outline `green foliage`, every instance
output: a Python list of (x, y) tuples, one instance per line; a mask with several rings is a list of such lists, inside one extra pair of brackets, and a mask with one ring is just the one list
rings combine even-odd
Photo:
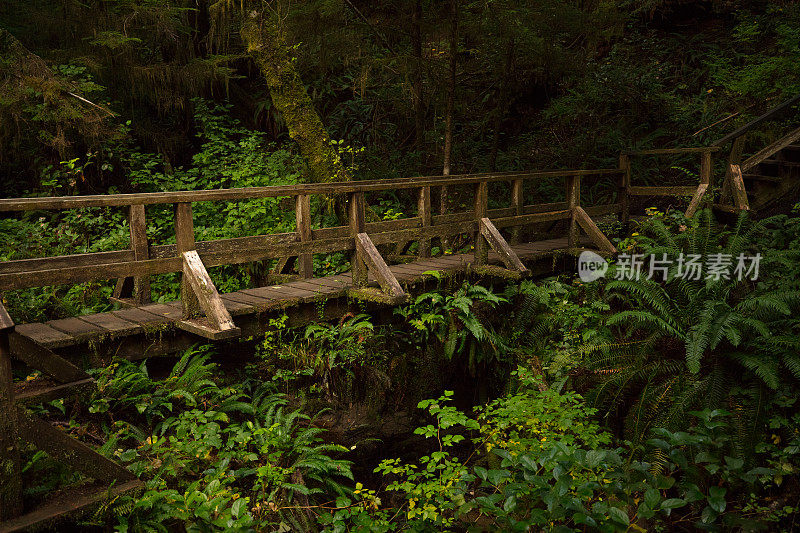
[[(323, 517), (322, 522), (331, 525), (330, 530), (386, 531), (394, 527), (410, 531), (435, 531), (461, 529), (472, 531), (577, 530), (624, 531), (650, 526), (658, 530), (689, 523), (701, 528), (720, 527), (764, 528), (798, 512), (790, 507), (779, 510), (753, 506), (756, 499), (782, 482), (779, 471), (796, 472), (798, 453), (796, 433), (786, 448), (764, 443), (757, 467), (749, 467), (729, 454), (732, 444), (727, 412), (707, 410), (695, 413), (697, 423), (683, 433), (657, 429), (644, 449), (661, 453), (660, 467), (630, 458), (637, 450), (626, 444), (612, 449), (610, 436), (590, 420), (593, 413), (574, 392), (564, 396), (553, 390), (539, 391), (539, 384), (529, 372), (519, 369), (520, 392), (497, 400), (474, 419), (447, 404), (453, 393), (419, 403), (435, 420), (415, 431), (434, 442), (433, 450), (416, 464), (394, 459), (384, 460), (376, 470), (392, 480), (387, 489), (399, 493), (403, 503), (396, 509), (381, 507), (381, 500), (370, 496), (359, 500), (343, 499), (336, 505), (347, 508)], [(775, 417), (775, 427), (789, 428), (789, 419)], [(403, 516), (398, 525), (386, 516)], [(773, 435), (772, 442), (781, 443), (780, 437)], [(475, 448), (464, 447), (471, 440)]]
[(503, 356), (507, 349), (500, 338), (492, 328), (488, 315), (491, 311), (506, 300), (485, 287), (466, 283), (451, 295), (434, 292), (425, 293), (419, 296), (409, 305), (395, 310), (413, 327), (411, 341), (420, 346), (435, 339), (441, 344), (445, 358), (451, 359), (457, 354), (467, 353), (467, 362), (470, 372), (475, 375), (477, 365)]
[[(714, 224), (707, 210), (698, 214), (685, 231), (674, 232), (660, 218), (653, 219), (641, 229), (642, 236), (637, 238), (643, 252), (672, 261), (665, 279), (623, 279), (609, 281), (605, 287), (609, 300), (621, 302), (625, 307), (608, 318), (607, 325), (620, 329), (624, 342), (612, 347), (599, 345), (589, 349), (595, 353), (587, 364), (602, 375), (592, 397), (608, 409), (619, 409), (628, 397), (634, 401), (626, 414), (626, 426), (631, 435), (642, 436), (653, 423), (671, 428), (681, 427), (687, 410), (700, 406), (715, 408), (724, 406), (734, 385), (775, 388), (784, 380), (793, 381), (799, 377), (793, 338), (796, 325), (791, 313), (800, 300), (800, 293), (770, 287), (767, 281), (774, 273), (771, 250), (753, 248), (753, 236), (760, 226), (748, 222), (744, 214), (730, 232), (723, 231)], [(762, 254), (759, 281), (754, 283), (746, 276), (710, 276), (704, 273), (697, 279), (680, 274), (679, 255), (706, 258), (713, 254), (726, 254), (734, 260), (746, 251), (749, 255)]]
[(332, 457), (346, 450), (340, 446), (324, 443), (320, 437), (323, 430), (313, 426), (313, 419), (297, 410), (287, 409), (288, 400), (260, 386), (247, 392), (248, 384), (223, 387), (214, 382), (215, 365), (208, 362), (208, 356), (190, 351), (184, 354), (164, 381), (154, 381), (149, 377), (145, 366), (119, 362), (101, 371), (98, 377), (99, 391), (90, 411), (115, 419), (124, 414), (126, 420), (113, 422), (109, 440), (102, 450), (123, 463), (145, 482), (146, 488), (141, 496), (119, 498), (115, 504), (120, 530), (167, 531), (171, 524), (183, 523), (183, 527), (207, 531), (256, 528), (265, 526), (307, 528), (308, 517), (298, 507), (318, 498), (346, 494), (341, 479), (352, 479), (349, 462)]

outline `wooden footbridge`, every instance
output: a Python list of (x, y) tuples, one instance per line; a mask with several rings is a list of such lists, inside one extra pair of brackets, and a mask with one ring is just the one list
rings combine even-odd
[[(707, 147), (653, 150), (621, 154), (619, 168), (480, 174), (234, 189), (62, 197), (0, 199), (0, 213), (105, 207), (127, 210), (131, 248), (124, 250), (0, 262), (0, 291), (117, 279), (114, 297), (120, 310), (16, 326), (0, 303), (0, 532), (27, 530), (142, 485), (129, 471), (28, 411), (25, 406), (73, 394), (93, 386), (93, 381), (84, 370), (85, 365), (102, 365), (113, 355), (134, 359), (176, 352), (198, 342), (247, 338), (268, 331), (270, 318), (285, 312), (294, 326), (315, 319), (335, 319), (350, 311), (355, 300), (375, 305), (396, 305), (406, 300), (409, 291), (432, 271), (472, 272), (478, 275), (517, 278), (528, 275), (533, 263), (560, 254), (573, 254), (587, 247), (612, 255), (616, 249), (594, 221), (601, 216), (614, 216), (627, 225), (633, 199), (653, 196), (690, 198), (687, 215), (707, 203), (727, 212), (750, 208), (742, 169), (768, 164), (770, 157), (794, 149), (799, 129), (742, 162), (742, 143), (738, 140), (725, 166), (725, 177), (718, 197), (714, 189), (712, 156), (723, 143)], [(291, 198), (297, 218), (293, 232), (196, 242), (191, 205), (200, 202), (234, 202), (261, 198)], [(69, 493), (59, 494), (37, 508), (29, 508), (22, 500), (20, 441), (29, 443), (94, 480)], [(298, 274), (284, 283), (219, 294), (206, 268), (278, 259), (279, 269), (290, 262), (292, 257)], [(683, 154), (699, 155), (699, 183), (676, 186), (643, 186), (632, 183), (632, 159), (642, 156), (672, 156)], [(398, 220), (369, 222), (367, 218), (367, 203), (399, 189), (414, 193), (418, 198), (415, 216)], [(161, 204), (173, 205), (175, 244), (154, 245), (148, 242), (146, 207)], [(311, 196), (335, 198), (346, 203), (348, 225), (315, 229), (311, 223)], [(164, 303), (151, 303), (150, 276), (174, 272), (182, 273), (180, 300)], [(431, 194), (444, 188), (472, 190), (470, 209), (434, 213)], [(351, 253), (351, 272), (315, 278), (312, 256), (341, 251)], [(547, 204), (526, 204), (532, 181), (562, 180), (565, 200)], [(471, 253), (431, 257), (431, 240), (470, 234), (475, 249)], [(415, 260), (391, 265), (384, 250), (419, 242)], [(33, 381), (14, 382), (11, 363), (40, 371), (44, 377)], [(593, 204), (581, 200), (588, 180), (592, 180)], [(489, 196), (509, 198), (505, 207), (489, 201)]]

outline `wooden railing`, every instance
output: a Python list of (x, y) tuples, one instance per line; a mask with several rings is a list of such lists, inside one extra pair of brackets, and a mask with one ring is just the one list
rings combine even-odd
[[(691, 196), (692, 198), (685, 213), (686, 217), (691, 217), (699, 207), (707, 194), (713, 189), (713, 178), (712, 153), (718, 151), (720, 147), (709, 146), (705, 147), (697, 147), (654, 149), (624, 152), (620, 155), (620, 167), (625, 174), (625, 181), (627, 185), (627, 196)], [(666, 156), (684, 154), (699, 154), (699, 184), (689, 186), (635, 186), (631, 184), (631, 158), (639, 156)], [(627, 220), (628, 214), (628, 209), (627, 205), (622, 219)]]
[[(579, 194), (582, 178), (586, 176), (622, 176), (620, 169), (599, 169), (478, 174), (231, 189), (61, 197), (0, 199), (0, 212), (73, 209), (95, 207), (117, 207), (127, 209), (131, 249), (0, 262), (0, 290), (11, 290), (46, 285), (72, 284), (99, 280), (133, 278), (132, 304), (146, 303), (150, 299), (149, 276), (174, 272), (183, 272), (181, 296), (187, 321), (205, 312), (208, 321), (193, 324), (207, 335), (212, 331), (235, 330), (221, 303), (207, 294), (216, 292), (205, 268), (297, 256), (300, 277), (313, 277), (312, 254), (351, 251), (354, 286), (358, 289), (367, 286), (367, 270), (373, 272), (385, 294), (391, 297), (400, 297), (399, 285), (387, 273), (384, 262), (377, 250), (381, 245), (406, 241), (419, 241), (419, 256), (429, 257), (431, 239), (466, 233), (476, 235), (474, 264), (485, 265), (489, 247), (499, 248), (499, 230), (542, 222), (571, 219), (570, 246), (575, 246), (578, 228), (593, 224), (589, 216), (622, 211), (624, 198), (613, 204), (582, 208)], [(198, 202), (235, 201), (281, 197), (294, 199), (297, 231), (196, 242), (191, 205)], [(367, 222), (365, 216), (367, 196), (389, 191), (417, 189), (418, 209), (416, 216), (398, 220)], [(311, 228), (311, 195), (347, 197), (348, 226)], [(173, 204), (176, 244), (152, 245), (148, 242), (145, 205)], [(472, 210), (434, 215), (431, 206), (431, 191), (433, 187), (474, 186), (474, 205)], [(557, 177), (566, 180), (566, 202), (525, 205), (524, 188), (527, 181)], [(510, 203), (507, 207), (488, 209), (488, 190), (491, 183), (507, 183), (510, 188)]]
[(782, 117), (800, 102), (800, 93), (774, 107), (736, 130), (713, 142), (711, 146), (719, 148), (732, 141), (731, 149), (728, 156), (724, 179), (720, 194), (720, 202), (717, 207), (730, 211), (749, 210), (750, 206), (744, 181), (743, 174), (779, 151), (800, 139), (800, 128), (794, 130), (788, 134), (760, 150), (745, 160), (742, 160), (747, 136), (757, 128), (765, 123)]

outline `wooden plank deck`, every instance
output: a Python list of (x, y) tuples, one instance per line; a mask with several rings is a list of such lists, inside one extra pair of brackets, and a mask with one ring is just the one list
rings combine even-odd
[[(49, 321), (44, 323), (21, 324), (16, 327), (16, 332), (50, 349), (69, 347), (93, 341), (137, 335), (170, 327), (183, 318), (180, 300), (167, 303), (156, 303), (109, 312)], [(352, 286), (352, 276), (350, 272), (326, 277), (307, 279), (263, 287), (246, 289), (220, 295), (225, 306), (233, 317), (258, 314), (268, 311), (279, 311), (289, 307), (343, 297)], [(412, 285), (426, 278), (425, 272), (437, 271), (446, 273), (464, 271), (473, 261), (472, 253), (442, 256), (389, 266), (391, 271), (401, 283)], [(511, 246), (520, 258), (528, 261), (550, 256), (568, 250), (568, 238), (559, 238)], [(488, 259), (490, 263), (499, 264), (502, 260), (492, 251)], [(376, 285), (374, 278), (370, 277), (371, 284)]]

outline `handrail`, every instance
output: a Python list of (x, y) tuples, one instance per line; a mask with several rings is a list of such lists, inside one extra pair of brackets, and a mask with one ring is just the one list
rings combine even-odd
[[(181, 271), (183, 264), (182, 252), (196, 251), (205, 267), (236, 264), (289, 257), (309, 257), (313, 254), (358, 250), (354, 237), (361, 233), (369, 234), (374, 245), (414, 241), (426, 244), (431, 238), (475, 232), (482, 218), (489, 217), (496, 228), (509, 228), (572, 218), (574, 209), (567, 202), (525, 205), (522, 182), (531, 178), (557, 177), (567, 179), (567, 191), (579, 190), (582, 175), (622, 175), (623, 169), (611, 169), (543, 171), (412, 178), (404, 179), (195, 191), (44, 198), (0, 199), (0, 211), (21, 211), (37, 209), (66, 209), (99, 206), (126, 206), (129, 210), (131, 247), (126, 250), (0, 261), (0, 290), (12, 290), (42, 285), (64, 284), (106, 279), (134, 277), (145, 283), (150, 275)], [(297, 231), (195, 242), (191, 206), (193, 202), (295, 196)], [(364, 215), (366, 191), (419, 188), (419, 207), (417, 215), (397, 220), (365, 222)], [(311, 227), (308, 210), (310, 194), (347, 194), (349, 224), (315, 229)], [(430, 207), (431, 186), (469, 184), (476, 187), (474, 209), (434, 215)], [(144, 206), (149, 204), (174, 204), (176, 244), (152, 245), (147, 241)], [(508, 207), (488, 209), (488, 182), (503, 181), (511, 185), (511, 201)], [(616, 203), (585, 208), (588, 214), (617, 212), (622, 209), (622, 198)], [(420, 245), (420, 256), (427, 257), (429, 247)], [(310, 277), (314, 269), (309, 267), (300, 275)], [(576, 192), (575, 206), (581, 204)]]
[(729, 141), (737, 138), (789, 108), (800, 101), (800, 94), (795, 96), (773, 108), (762, 115), (752, 120), (745, 125), (739, 128), (733, 132), (711, 143), (711, 146), (721, 146)]
[(685, 147), (656, 149), (647, 149), (635, 151), (624, 151), (623, 154), (631, 156), (656, 155), (672, 155), (688, 153), (698, 153), (715, 152), (720, 150), (720, 147), (710, 146), (704, 146), (700, 147)]
[(329, 195), (351, 193), (361, 193), (385, 190), (406, 189), (433, 186), (471, 184), (482, 182), (504, 181), (514, 179), (524, 179), (594, 175), (606, 175), (619, 174), (622, 170), (608, 168), (589, 170), (561, 170), (454, 175), (356, 181), (223, 189), (102, 195), (14, 198), (0, 199), (0, 212), (43, 210), (61, 210), (78, 208), (165, 204), (212, 201), (229, 201), (276, 197), (292, 197), (315, 194)]

